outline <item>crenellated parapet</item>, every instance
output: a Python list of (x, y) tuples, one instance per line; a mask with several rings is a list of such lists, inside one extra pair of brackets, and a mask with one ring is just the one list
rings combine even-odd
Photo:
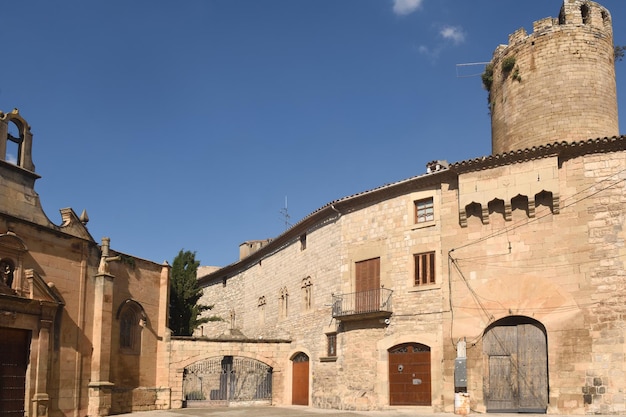
[(582, 0), (564, 0), (558, 19), (549, 17), (534, 22), (531, 35), (522, 28), (509, 35), (508, 44), (497, 47), (483, 77), (484, 84), (489, 92), (489, 107), (492, 123), (492, 153), (497, 154), (560, 141), (572, 142), (591, 138), (615, 136), (619, 134), (614, 58), (613, 30), (609, 11), (598, 3)]

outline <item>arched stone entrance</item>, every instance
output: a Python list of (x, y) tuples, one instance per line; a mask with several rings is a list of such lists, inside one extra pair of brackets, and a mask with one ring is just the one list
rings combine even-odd
[(298, 352), (292, 359), (292, 405), (309, 405), (309, 356), (302, 352)]
[(547, 340), (545, 327), (537, 321), (528, 317), (518, 316), (511, 316), (497, 321), (487, 328), (484, 334), (483, 345), (485, 377), (483, 381), (484, 387), (484, 396), (487, 412), (545, 413), (548, 405), (548, 381)]
[(419, 343), (404, 343), (393, 347), (388, 350), (389, 356), (389, 391), (390, 405), (412, 405), (427, 406), (431, 405), (431, 360), (430, 347)]

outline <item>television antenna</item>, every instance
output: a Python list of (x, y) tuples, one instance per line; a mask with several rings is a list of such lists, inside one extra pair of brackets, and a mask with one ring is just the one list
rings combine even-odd
[[(472, 63), (466, 63), (456, 64), (456, 74), (457, 78), (466, 78), (478, 76), (482, 75), (484, 71), (484, 66), (491, 62), (474, 62)], [(476, 66), (483, 66), (483, 68), (480, 72), (476, 72)], [(468, 73), (464, 73), (467, 71), (472, 71)]]
[(285, 226), (285, 230), (289, 229), (292, 225), (290, 222), (290, 216), (288, 212), (287, 196), (285, 196), (285, 203), (284, 208), (280, 209), (280, 213), (283, 217), (283, 219)]

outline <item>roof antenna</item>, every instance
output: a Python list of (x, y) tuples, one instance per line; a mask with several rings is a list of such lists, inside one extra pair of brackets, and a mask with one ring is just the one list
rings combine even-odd
[(285, 230), (289, 229), (292, 225), (289, 220), (290, 220), (290, 216), (288, 213), (288, 211), (287, 196), (285, 196), (285, 203), (284, 208), (280, 210), (280, 212), (283, 217), (285, 226)]
[[(466, 78), (470, 77), (479, 76), (484, 72), (484, 66), (491, 62), (476, 62), (472, 63), (466, 63), (456, 64), (456, 78)], [(483, 66), (483, 68), (479, 73), (473, 72), (466, 72), (469, 71), (476, 71), (473, 69), (467, 69), (472, 67), (479, 66)]]

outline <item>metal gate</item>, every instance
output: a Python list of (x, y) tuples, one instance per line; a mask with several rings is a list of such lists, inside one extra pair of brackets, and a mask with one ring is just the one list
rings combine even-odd
[(183, 386), (183, 394), (188, 407), (207, 405), (227, 405), (232, 402), (259, 402), (264, 404), (271, 403), (272, 395), (272, 378), (273, 370), (268, 364), (252, 359), (243, 357), (224, 356), (209, 359), (190, 365), (184, 369)]

